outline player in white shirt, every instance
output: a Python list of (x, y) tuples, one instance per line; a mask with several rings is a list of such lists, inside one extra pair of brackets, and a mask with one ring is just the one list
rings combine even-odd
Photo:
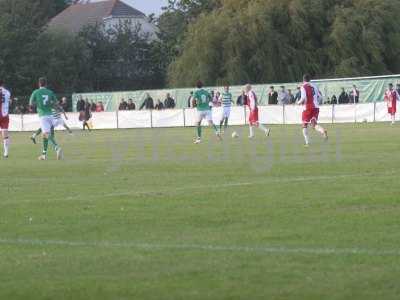
[(267, 128), (263, 125), (259, 123), (258, 104), (257, 97), (250, 84), (245, 85), (246, 97), (246, 104), (249, 108), (250, 109), (249, 120), (248, 118), (249, 124), (249, 128), (250, 132), (249, 139), (254, 138), (254, 127), (256, 127), (263, 131), (267, 137), (270, 136), (271, 129)]
[(4, 158), (8, 158), (9, 154), (9, 150), (10, 140), (8, 131), (9, 127), (9, 111), (11, 94), (10, 93), (4, 86), (4, 84), (2, 80), (0, 80), (0, 125), (1, 133), (3, 141), (3, 154)]
[(388, 113), (390, 114), (392, 122), (392, 125), (394, 125), (396, 120), (395, 115), (396, 117), (397, 107), (397, 101), (399, 101), (400, 100), (400, 96), (394, 87), (392, 83), (390, 83), (389, 86), (388, 90), (386, 91), (384, 96), (384, 100), (387, 104), (388, 108)]
[(308, 127), (310, 124), (312, 128), (317, 131), (326, 139), (328, 139), (328, 135), (326, 130), (318, 124), (319, 110), (319, 104), (322, 96), (319, 90), (315, 85), (311, 83), (311, 79), (310, 75), (305, 74), (303, 78), (303, 84), (301, 88), (301, 99), (296, 104), (303, 105), (304, 109), (302, 113), (303, 130), (303, 134), (305, 141), (305, 146), (308, 147), (309, 145)]

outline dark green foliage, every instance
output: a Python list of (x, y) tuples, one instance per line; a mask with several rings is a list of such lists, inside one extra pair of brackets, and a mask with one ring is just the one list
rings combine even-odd
[(308, 72), (318, 77), (353, 76), (400, 73), (400, 28), (397, 24), (400, 13), (400, 7), (397, 0), (329, 0), (325, 1), (315, 0), (220, 0), (211, 13), (202, 14), (188, 26), (187, 32), (181, 46), (181, 53), (169, 67), (169, 83), (174, 86), (191, 86), (199, 77), (211, 85), (229, 82), (237, 84), (248, 82), (260, 83), (271, 82), (299, 81), (303, 72)]
[(159, 28), (158, 40), (153, 41), (126, 26), (121, 26), (107, 33), (100, 27), (85, 28), (78, 37), (63, 33), (47, 32), (46, 25), (51, 18), (73, 1), (67, 0), (0, 0), (0, 77), (4, 78), (15, 95), (29, 94), (34, 86), (37, 77), (46, 75), (57, 92), (65, 93), (90, 91), (147, 89), (164, 87), (167, 82), (174, 87), (191, 86), (200, 77), (207, 85), (298, 81), (305, 71), (317, 77), (333, 77), (389, 74), (400, 72), (400, 28), (397, 23), (400, 15), (398, 0), (192, 0), (170, 0), (162, 15), (151, 19)]
[(0, 66), (0, 76), (4, 79), (15, 95), (28, 95), (35, 86), (37, 78), (41, 76), (47, 76), (50, 84), (57, 92), (65, 93), (80, 92), (85, 91), (122, 90), (163, 87), (166, 65), (162, 63), (163, 49), (159, 42), (152, 42), (149, 37), (140, 33), (140, 28), (131, 29), (129, 24), (124, 24), (106, 32), (102, 26), (87, 27), (77, 36), (70, 35), (64, 32), (46, 31), (46, 25), (52, 16), (68, 4), (68, 1), (50, 0), (0, 0)]

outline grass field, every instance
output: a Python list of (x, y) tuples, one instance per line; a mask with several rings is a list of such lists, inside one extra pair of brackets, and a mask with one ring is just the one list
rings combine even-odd
[(314, 145), (307, 150), (302, 147), (301, 129), (297, 126), (273, 127), (273, 136), (268, 140), (259, 134), (255, 140), (248, 141), (246, 128), (236, 128), (240, 135), (239, 139), (228, 138), (219, 144), (208, 129), (203, 145), (191, 145), (194, 129), (186, 129), (98, 131), (91, 133), (76, 132), (73, 137), (59, 132), (58, 138), (65, 150), (65, 161), (56, 161), (52, 152), (48, 161), (39, 163), (40, 146), (34, 146), (28, 139), (29, 134), (13, 134), (11, 158), (0, 161), (0, 299), (163, 299), (353, 299), (400, 299), (400, 128), (386, 124), (328, 126), (332, 138), (325, 144), (313, 134)]

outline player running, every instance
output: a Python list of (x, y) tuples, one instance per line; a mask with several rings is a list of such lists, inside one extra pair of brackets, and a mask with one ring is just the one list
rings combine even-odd
[(37, 159), (42, 160), (47, 160), (47, 154), (49, 141), (54, 145), (57, 155), (57, 159), (60, 160), (63, 158), (63, 153), (61, 147), (56, 143), (54, 135), (51, 134), (51, 128), (57, 127), (55, 121), (53, 117), (53, 111), (58, 108), (58, 103), (57, 99), (55, 95), (52, 91), (47, 88), (47, 80), (44, 78), (39, 78), (39, 89), (35, 90), (32, 94), (30, 100), (30, 106), (36, 106), (38, 114), (40, 119), (43, 141), (43, 148), (42, 155)]
[(2, 80), (0, 80), (0, 125), (1, 133), (3, 141), (3, 156), (4, 158), (8, 158), (9, 154), (9, 150), (10, 140), (8, 131), (9, 127), (9, 111), (10, 99), (11, 95), (9, 91), (5, 88), (4, 89), (4, 84)]
[(308, 125), (311, 124), (312, 128), (317, 131), (327, 140), (328, 138), (327, 130), (317, 124), (319, 115), (319, 99), (321, 95), (318, 88), (314, 84), (310, 83), (311, 79), (310, 75), (307, 74), (303, 76), (303, 84), (301, 88), (301, 97), (297, 104), (304, 105), (304, 109), (302, 113), (303, 131), (305, 142), (305, 146), (307, 147), (309, 146)]
[(395, 125), (395, 117), (397, 109), (397, 101), (399, 101), (400, 100), (400, 96), (396, 90), (394, 88), (392, 83), (390, 83), (389, 86), (388, 90), (385, 92), (384, 101), (387, 102), (388, 109), (388, 113), (391, 115), (392, 125)]
[[(61, 115), (61, 113), (63, 114), (66, 120), (68, 120), (68, 118), (64, 110), (60, 107), (55, 109), (54, 108), (52, 116), (54, 121), (54, 124), (55, 126), (51, 128), (51, 133), (54, 137), (54, 134), (55, 128), (59, 127), (63, 127), (67, 130), (69, 134), (72, 134), (72, 130), (69, 127), (64, 120)], [(30, 138), (35, 145), (36, 143), (36, 138), (42, 133), (42, 129), (40, 127)]]
[(226, 131), (228, 127), (228, 123), (231, 111), (231, 109), (233, 101), (233, 97), (231, 93), (230, 92), (230, 88), (229, 86), (225, 86), (224, 91), (220, 97), (220, 101), (222, 105), (223, 109), (223, 113), (222, 118), (220, 122), (220, 132), (222, 132), (222, 126), (224, 126), (224, 131)]
[(197, 137), (193, 143), (197, 144), (201, 143), (202, 131), (201, 123), (203, 119), (206, 119), (209, 125), (213, 127), (214, 130), (217, 137), (221, 140), (221, 135), (217, 128), (212, 120), (212, 107), (211, 109), (212, 102), (212, 98), (209, 92), (204, 89), (202, 81), (197, 81), (197, 90), (194, 94), (194, 100), (196, 101), (197, 111), (197, 118), (196, 122), (197, 128)]
[(250, 133), (249, 138), (251, 139), (255, 137), (254, 132), (254, 127), (256, 127), (263, 131), (267, 137), (270, 136), (271, 130), (272, 129), (267, 128), (263, 125), (259, 123), (258, 106), (258, 102), (257, 97), (250, 84), (245, 85), (246, 96), (247, 100), (246, 99), (246, 104), (249, 108), (250, 109), (249, 120), (249, 127)]

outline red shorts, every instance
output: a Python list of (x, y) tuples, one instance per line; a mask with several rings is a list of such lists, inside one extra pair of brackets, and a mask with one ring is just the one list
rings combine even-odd
[(250, 112), (249, 119), (249, 124), (251, 125), (255, 125), (259, 122), (258, 109), (259, 108), (255, 108), (255, 110), (251, 110)]
[(5, 116), (7, 117), (0, 117), (0, 128), (3, 129), (7, 129), (8, 131), (9, 127), (9, 116)]
[(313, 110), (309, 110), (303, 111), (302, 116), (302, 120), (303, 124), (307, 124), (315, 122), (316, 123), (317, 123), (319, 115), (319, 108), (314, 108)]
[(396, 113), (396, 106), (392, 107), (388, 107), (388, 113), (391, 115), (395, 115)]

